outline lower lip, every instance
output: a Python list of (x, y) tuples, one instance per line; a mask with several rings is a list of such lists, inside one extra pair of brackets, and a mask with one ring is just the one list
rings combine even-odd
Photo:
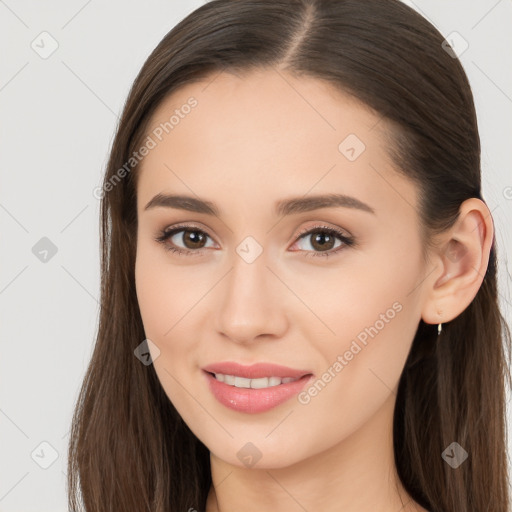
[(300, 392), (305, 385), (313, 376), (311, 374), (303, 377), (296, 381), (261, 389), (243, 388), (236, 387), (219, 381), (211, 374), (203, 371), (208, 381), (209, 387), (212, 393), (219, 402), (227, 407), (236, 411), (253, 414), (267, 411), (285, 402)]

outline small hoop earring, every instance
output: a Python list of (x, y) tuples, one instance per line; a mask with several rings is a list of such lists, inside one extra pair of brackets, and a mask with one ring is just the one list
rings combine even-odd
[(442, 323), (439, 323), (438, 326), (438, 336), (439, 336), (442, 330)]

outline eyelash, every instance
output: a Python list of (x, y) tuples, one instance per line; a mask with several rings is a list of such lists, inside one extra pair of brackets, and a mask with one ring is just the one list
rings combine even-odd
[[(356, 244), (354, 237), (344, 235), (341, 231), (325, 226), (319, 225), (302, 231), (296, 236), (296, 241), (308, 235), (320, 232), (337, 237), (344, 243), (337, 248), (329, 251), (307, 251), (299, 250), (299, 252), (306, 252), (305, 257), (327, 257), (336, 255), (346, 247), (352, 247)], [(189, 231), (201, 233), (209, 237), (208, 233), (192, 225), (179, 225), (172, 228), (161, 231), (159, 236), (155, 240), (163, 245), (166, 250), (182, 255), (189, 256), (201, 254), (202, 249), (194, 250), (187, 250), (167, 244), (166, 241), (176, 234), (182, 231)]]

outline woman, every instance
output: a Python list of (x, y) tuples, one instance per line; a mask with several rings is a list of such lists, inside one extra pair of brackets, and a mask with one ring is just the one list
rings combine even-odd
[(79, 510), (79, 492), (86, 510), (208, 511), (381, 511), (506, 512), (509, 504), (505, 439), (505, 376), (509, 377), (504, 348), (510, 349), (510, 336), (497, 302), (495, 237), (491, 214), (481, 194), (479, 137), (472, 95), (464, 70), (435, 28), (412, 9), (395, 0), (271, 0), (214, 0), (197, 9), (168, 33), (146, 61), (129, 94), (111, 152), (102, 190), (102, 297), (98, 339), (75, 411), (69, 454), (69, 499), (72, 510)]

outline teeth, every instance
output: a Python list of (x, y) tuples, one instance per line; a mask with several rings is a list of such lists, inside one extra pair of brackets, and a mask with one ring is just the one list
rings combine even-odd
[(300, 378), (293, 378), (289, 377), (285, 378), (273, 377), (275, 376), (255, 379), (251, 379), (235, 376), (216, 373), (215, 377), (218, 381), (226, 383), (226, 384), (241, 388), (249, 388), (258, 389), (277, 386), (277, 385), (284, 384), (298, 380)]

